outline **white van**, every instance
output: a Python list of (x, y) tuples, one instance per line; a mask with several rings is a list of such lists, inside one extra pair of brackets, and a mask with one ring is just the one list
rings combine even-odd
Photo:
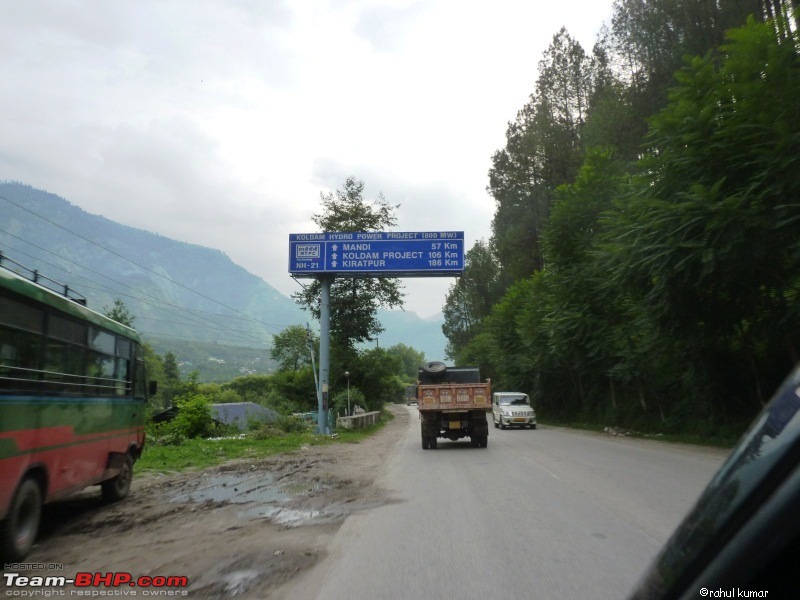
[(535, 412), (530, 403), (529, 397), (526, 394), (518, 392), (495, 392), (493, 395), (493, 416), (494, 426), (503, 429), (509, 426), (517, 426), (522, 427), (527, 426), (532, 429), (536, 429), (537, 425)]

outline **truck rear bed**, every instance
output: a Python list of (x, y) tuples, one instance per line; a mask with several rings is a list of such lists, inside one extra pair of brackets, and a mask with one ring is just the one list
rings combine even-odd
[(469, 437), (473, 447), (486, 447), (488, 435), (486, 412), (490, 405), (490, 385), (486, 383), (444, 383), (429, 385), (420, 385), (418, 393), (418, 407), (421, 421), (422, 445), (423, 449), (436, 449), (438, 437), (454, 440)]
[(418, 393), (418, 403), (420, 411), (431, 410), (463, 410), (488, 409), (490, 405), (490, 389), (488, 384), (447, 384), (434, 385), (420, 385)]

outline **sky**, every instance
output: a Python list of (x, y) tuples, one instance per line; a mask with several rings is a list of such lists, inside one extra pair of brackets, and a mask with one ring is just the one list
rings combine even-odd
[[(311, 217), (321, 211), (320, 196), (339, 189), (350, 175), (364, 182), (367, 201), (381, 195), (396, 208), (397, 231), (464, 231), (466, 251), (479, 239), (489, 240), (495, 203), (486, 190), (492, 155), (504, 147), (506, 129), (535, 88), (538, 61), (561, 26), (589, 52), (602, 25), (610, 20), (612, 0), (573, 0), (568, 3), (514, 0), (325, 1), (309, 0), (4, 0), (0, 30), (0, 180), (17, 181), (58, 195), (91, 213), (171, 238), (218, 249), (287, 296), (301, 288), (288, 274), (289, 234), (319, 231)], [(440, 313), (453, 278), (404, 278), (405, 308), (426, 319)]]

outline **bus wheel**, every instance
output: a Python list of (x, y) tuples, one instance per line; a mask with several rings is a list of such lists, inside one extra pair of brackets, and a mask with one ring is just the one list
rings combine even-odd
[(14, 496), (10, 510), (5, 520), (0, 522), (0, 553), (4, 561), (13, 562), (22, 560), (30, 551), (35, 541), (41, 520), (42, 500), (42, 491), (40, 486), (34, 478), (28, 476), (19, 486)]
[(131, 486), (133, 471), (133, 460), (129, 454), (125, 454), (123, 460), (120, 473), (112, 479), (102, 482), (101, 487), (103, 499), (107, 502), (115, 502), (121, 500), (127, 496)]

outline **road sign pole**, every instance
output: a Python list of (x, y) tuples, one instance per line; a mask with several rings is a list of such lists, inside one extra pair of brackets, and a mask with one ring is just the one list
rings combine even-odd
[(464, 231), (398, 232), (351, 231), (289, 234), (289, 273), (296, 278), (317, 278), (321, 284), (319, 373), (317, 394), (318, 404), (318, 434), (329, 434), (332, 428), (328, 423), (329, 391), (330, 307), (330, 289), (335, 277), (367, 277), (372, 278), (461, 276), (465, 265)]
[(334, 277), (329, 275), (320, 276), (321, 290), (320, 319), (320, 349), (319, 382), (320, 392), (318, 396), (318, 434), (326, 434), (330, 432), (327, 421), (329, 398), (329, 361), (330, 339), (330, 288)]

